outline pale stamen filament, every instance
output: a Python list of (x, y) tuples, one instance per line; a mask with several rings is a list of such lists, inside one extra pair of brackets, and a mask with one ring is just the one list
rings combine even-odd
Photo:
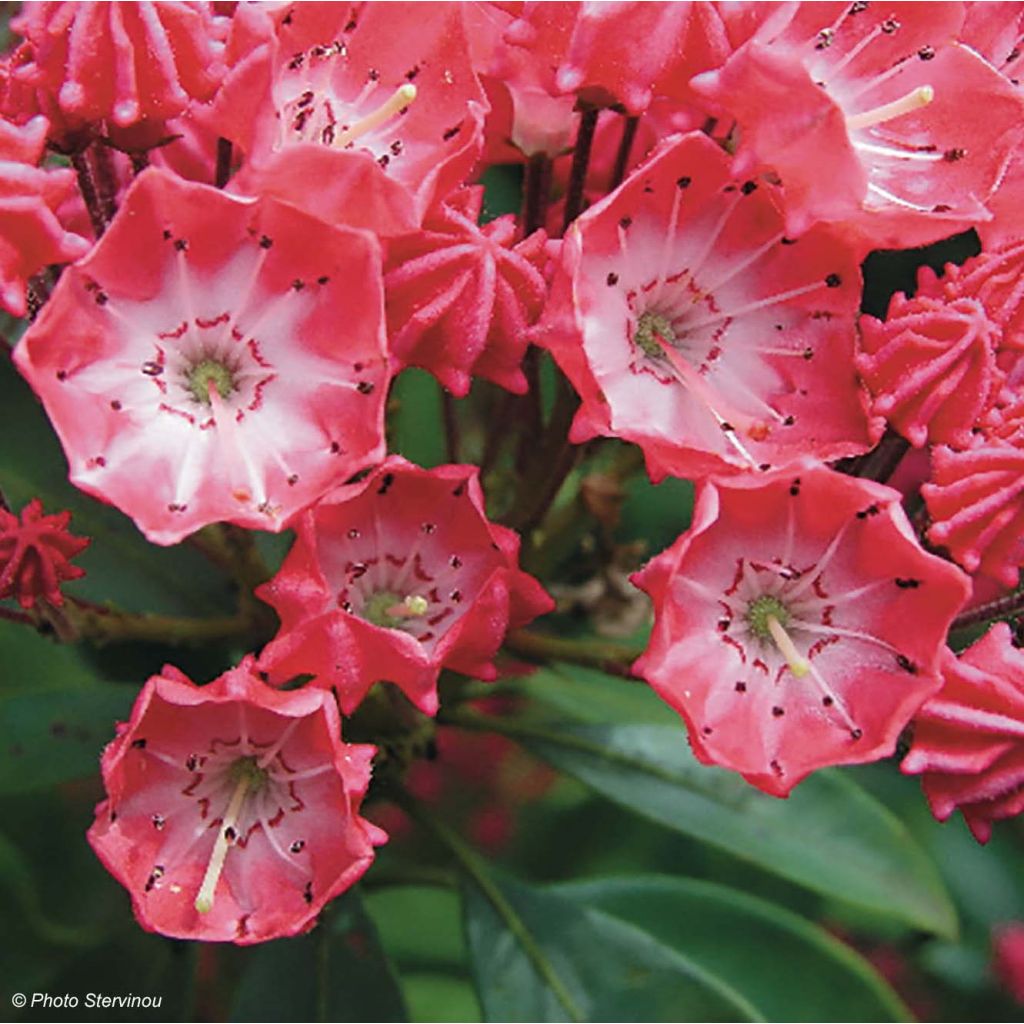
[(790, 670), (796, 678), (802, 678), (810, 672), (811, 667), (809, 661), (800, 654), (793, 641), (785, 629), (773, 614), (766, 617), (765, 623), (776, 645), (786, 660)]
[(195, 909), (200, 913), (208, 913), (213, 908), (215, 890), (223, 869), (228, 850), (235, 840), (237, 822), (253, 779), (249, 772), (244, 772), (238, 782), (228, 805), (200, 888), (194, 903)]
[(333, 142), (336, 147), (343, 147), (379, 127), (408, 107), (416, 98), (417, 90), (414, 84), (407, 83), (401, 86), (379, 107), (340, 133)]
[(914, 89), (899, 99), (864, 112), (846, 117), (848, 131), (859, 131), (890, 120), (928, 105), (934, 98), (934, 88), (928, 84)]

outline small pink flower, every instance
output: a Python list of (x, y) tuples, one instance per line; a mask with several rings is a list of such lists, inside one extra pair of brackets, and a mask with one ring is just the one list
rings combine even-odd
[(634, 667), (686, 721), (697, 759), (735, 770), (764, 791), (783, 797), (810, 772), (825, 765), (868, 762), (890, 754), (912, 714), (939, 687), (938, 664), (948, 626), (970, 591), (967, 578), (954, 566), (921, 550), (902, 510), (897, 492), (869, 481), (841, 475), (815, 463), (806, 462), (762, 476), (747, 475), (706, 483), (699, 491), (691, 529), (633, 578), (654, 600), (656, 618), (650, 646)]
[(79, 3), (56, 0), (23, 4), (20, 16), (12, 21), (12, 29), (27, 39), (32, 60), (23, 59), (15, 77), (36, 90), (46, 111), (52, 110), (55, 122), (71, 129), (106, 120), (121, 129), (144, 121), (161, 121), (181, 113), (192, 99), (205, 100), (213, 94), (223, 73), (221, 31), (208, 3), (171, 1), (130, 3), (114, 2)]
[(893, 298), (885, 322), (866, 316), (861, 318), (861, 351), (855, 362), (874, 399), (870, 411), (885, 418), (917, 448), (929, 443), (965, 447), (972, 441), (972, 431), (1001, 377), (996, 368), (996, 351), (1003, 335), (999, 326), (990, 319), (983, 304), (976, 298), (958, 298), (948, 301), (921, 293), (910, 299), (898, 292)]
[(65, 263), (83, 256), (90, 248), (85, 238), (66, 230), (57, 217), (57, 209), (75, 190), (74, 171), (63, 169), (37, 167), (44, 153), (48, 123), (45, 117), (37, 116), (20, 127), (0, 118), (0, 306), (16, 318), (26, 314), (26, 286), (29, 278), (49, 264)]
[(108, 798), (99, 805), (87, 839), (108, 870), (129, 890), (137, 919), (145, 929), (178, 938), (248, 944), (298, 934), (311, 928), (324, 905), (356, 882), (373, 861), (373, 848), (387, 837), (358, 814), (369, 783), (373, 746), (344, 744), (340, 736), (340, 716), (332, 694), (319, 687), (284, 693), (270, 689), (256, 675), (251, 657), (202, 688), (170, 666), (145, 684), (129, 720), (103, 754), (102, 767)]
[(40, 499), (33, 499), (22, 509), (20, 517), (0, 507), (0, 599), (15, 598), (24, 609), (32, 609), (39, 599), (58, 607), (64, 603), (59, 584), (84, 576), (84, 569), (70, 564), (70, 560), (82, 552), (90, 544), (90, 539), (76, 536), (67, 531), (71, 513), (67, 511), (44, 516)]
[(927, 702), (914, 718), (913, 745), (900, 766), (906, 774), (921, 774), (924, 792), (937, 819), (944, 822), (959, 808), (976, 840), (985, 844), (991, 836), (992, 822), (1018, 815), (1024, 808), (1024, 652), (1013, 646), (1009, 625), (1001, 621), (958, 657), (946, 650), (942, 664), (943, 688)]
[(351, 713), (375, 681), (395, 682), (424, 713), (435, 714), (438, 704), (436, 682), (442, 667), (486, 679), (496, 678), (492, 660), (507, 631), (551, 610), (554, 604), (535, 579), (517, 568), (519, 537), (512, 531), (487, 521), (475, 467), (454, 465), (423, 470), (394, 455), (364, 480), (337, 490), (298, 520), (296, 542), (277, 576), (256, 592), (276, 609), (283, 623), (278, 638), (261, 654), (260, 665), (277, 684), (301, 674), (312, 673), (321, 685), (335, 687), (343, 712)]
[(763, 182), (733, 180), (725, 152), (701, 132), (670, 141), (608, 197), (579, 217), (566, 236), (548, 308), (535, 336), (548, 347), (583, 399), (571, 436), (576, 443), (598, 435), (619, 437), (642, 446), (651, 475), (693, 477), (711, 472), (768, 467), (808, 453), (827, 459), (863, 452), (873, 439), (854, 365), (855, 319), (861, 284), (856, 255), (829, 231), (816, 228), (795, 242), (786, 236), (776, 188)]
[(478, 227), (483, 189), (464, 189), (429, 217), (422, 231), (389, 240), (385, 265), (385, 297), (391, 353), (401, 364), (428, 368), (452, 393), (460, 397), (468, 394), (472, 374), (485, 377), (516, 393), (523, 394), (528, 386), (520, 368), (528, 343), (527, 331), (541, 312), (548, 290), (537, 264), (543, 260), (545, 236), (542, 231), (515, 245), (516, 220), (509, 215)]
[(283, 529), (292, 515), (383, 454), (383, 410), (387, 381), (379, 252), (374, 239), (363, 233), (329, 226), (275, 200), (243, 201), (151, 168), (134, 182), (114, 222), (90, 255), (63, 275), (53, 296), (15, 351), (15, 362), (41, 398), (69, 458), (71, 480), (82, 489), (124, 510), (153, 543), (172, 544), (208, 523), (223, 520), (273, 532)]

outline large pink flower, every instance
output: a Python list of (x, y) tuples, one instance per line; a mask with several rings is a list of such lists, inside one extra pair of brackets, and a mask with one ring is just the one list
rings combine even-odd
[(833, 472), (819, 464), (806, 462), (762, 476), (749, 475), (706, 483), (699, 492), (691, 529), (633, 578), (654, 600), (656, 616), (650, 647), (634, 667), (686, 720), (695, 754), (701, 761), (734, 769), (764, 791), (783, 797), (810, 772), (825, 765), (868, 762), (890, 754), (910, 717), (939, 686), (938, 665), (948, 625), (969, 594), (969, 581), (957, 568), (920, 549), (893, 489)]
[(137, 919), (143, 927), (172, 937), (249, 944), (300, 933), (311, 928), (324, 905), (356, 882), (373, 861), (373, 848), (387, 837), (357, 813), (369, 783), (374, 747), (341, 742), (339, 710), (330, 692), (316, 687), (283, 693), (267, 687), (255, 674), (251, 657), (202, 688), (169, 665), (145, 684), (129, 720), (103, 754), (102, 767), (108, 798), (100, 804), (87, 838), (106, 867), (129, 891)]
[(37, 116), (20, 128), (0, 118), (0, 307), (18, 318), (26, 314), (26, 285), (29, 278), (47, 265), (68, 262), (84, 255), (90, 246), (86, 239), (65, 229), (56, 215), (57, 208), (75, 191), (74, 172), (67, 169), (43, 169), (38, 167), (44, 152), (48, 123), (45, 117)]
[(369, 227), (385, 235), (415, 230), (432, 204), (456, 187), (472, 168), (481, 147), (486, 100), (470, 64), (459, 4), (296, 4), (287, 8), (271, 37), (235, 65), (215, 103), (211, 119), (218, 130), (245, 150), (247, 160), (231, 188), (244, 193), (278, 196), (329, 222)]
[(963, 18), (962, 4), (873, 3), (844, 1), (794, 5), (792, 18), (782, 30), (771, 20), (720, 69), (695, 79), (694, 85), (720, 112), (736, 119), (742, 132), (736, 173), (750, 173), (755, 167), (770, 166), (780, 175), (786, 193), (789, 230), (797, 234), (817, 220), (847, 221), (877, 247), (925, 244), (987, 216), (983, 203), (993, 190), (1020, 135), (1024, 104), (1011, 84), (977, 54), (954, 41)]
[(64, 274), (54, 295), (15, 352), (16, 363), (41, 398), (65, 447), (73, 483), (128, 513), (152, 542), (168, 544), (217, 519), (277, 532), (293, 514), (383, 454), (383, 406), (387, 381), (379, 252), (370, 235), (328, 226), (276, 200), (243, 201), (151, 168), (133, 184), (114, 223), (88, 258)]
[(872, 438), (853, 362), (856, 314), (861, 282), (855, 254), (825, 229), (814, 229), (795, 243), (787, 237), (772, 186), (732, 179), (726, 154), (703, 134), (695, 133), (669, 143), (610, 196), (580, 217), (568, 232), (547, 313), (537, 332), (584, 400), (571, 435), (576, 442), (600, 435), (621, 437), (642, 446), (651, 475), (695, 476), (713, 471), (770, 466), (809, 452), (824, 459), (863, 452)]
[(935, 816), (943, 822), (959, 808), (975, 837), (984, 844), (990, 838), (993, 822), (1019, 814), (1024, 808), (1024, 652), (1013, 646), (1010, 627), (1004, 622), (994, 624), (984, 636), (958, 657), (947, 651), (942, 666), (944, 681), (943, 689), (926, 703), (914, 720), (913, 743), (901, 766), (907, 774), (921, 774), (924, 791)]
[(507, 631), (551, 610), (554, 604), (535, 579), (517, 568), (519, 539), (513, 531), (487, 521), (475, 467), (454, 465), (424, 471), (395, 455), (364, 480), (337, 490), (298, 521), (296, 543), (277, 576), (257, 592), (276, 609), (282, 620), (280, 636), (261, 654), (260, 664), (274, 683), (284, 683), (296, 675), (312, 673), (320, 684), (334, 687), (344, 713), (351, 713), (375, 681), (395, 682), (424, 713), (435, 714), (438, 704), (436, 682), (442, 666), (490, 680), (496, 675), (492, 660)]

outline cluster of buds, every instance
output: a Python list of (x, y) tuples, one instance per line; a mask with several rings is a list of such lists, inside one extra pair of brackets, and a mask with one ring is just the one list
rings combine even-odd
[[(0, 67), (0, 307), (33, 320), (12, 355), (60, 438), (74, 485), (127, 514), (152, 544), (173, 545), (212, 523), (297, 535), (281, 570), (257, 592), (281, 617), (277, 637), (201, 688), (170, 667), (150, 680), (102, 761), (108, 792), (89, 838), (104, 863), (129, 890), (141, 924), (169, 935), (246, 943), (300, 932), (368, 867), (384, 834), (359, 815), (375, 749), (341, 740), (342, 725), (379, 682), (393, 683), (424, 716), (437, 715), (441, 670), (489, 680), (506, 634), (553, 609), (544, 587), (519, 566), (520, 534), (540, 527), (581, 446), (612, 439), (638, 446), (650, 477), (694, 480), (698, 493), (691, 527), (633, 578), (655, 603), (651, 643), (633, 667), (684, 719), (695, 754), (780, 797), (818, 767), (885, 758), (914, 718), (919, 728), (903, 769), (925, 773), (925, 792), (940, 818), (959, 806), (982, 842), (992, 821), (1021, 811), (1023, 668), (1003, 626), (957, 660), (946, 640), (964, 605), (1016, 587), (1024, 556), (1024, 342), (1022, 313), (1024, 100), (1015, 85), (1017, 14), (1007, 4), (739, 3), (640, 4), (28, 3), (11, 25), (19, 39)], [(424, 470), (389, 452), (385, 418), (391, 380), (410, 365), (432, 373), (453, 402), (483, 378), (525, 408), (540, 409), (540, 353), (556, 366), (557, 409), (520, 450), (515, 506), (503, 524), (488, 519), (488, 458)], [(33, 504), (0, 535), (0, 597), (57, 602), (81, 543)], [(896, 296), (884, 322), (860, 316), (863, 259), (873, 249), (923, 246), (974, 227), (984, 251), (966, 266), (923, 276), (916, 296)], [(482, 173), (500, 162), (523, 165), (523, 212), (483, 222)], [(915, 471), (909, 447), (929, 449), (930, 469)]]

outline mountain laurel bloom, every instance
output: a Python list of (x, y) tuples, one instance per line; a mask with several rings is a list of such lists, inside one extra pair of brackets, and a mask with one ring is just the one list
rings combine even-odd
[(616, 191), (582, 215), (567, 232), (548, 310), (537, 330), (537, 341), (548, 347), (583, 399), (571, 436), (577, 443), (603, 434), (640, 444), (652, 476), (697, 477), (712, 472), (767, 468), (807, 454), (830, 459), (865, 451), (872, 436), (853, 362), (856, 311), (861, 282), (855, 254), (826, 229), (814, 229), (795, 242), (785, 234), (779, 198), (771, 185), (733, 180), (727, 155), (703, 133), (692, 133), (667, 144)]
[(938, 664), (949, 624), (970, 593), (967, 578), (954, 566), (921, 550), (893, 489), (806, 461), (783, 471), (708, 481), (700, 488), (691, 528), (633, 578), (654, 600), (656, 620), (649, 648), (633, 668), (685, 719), (697, 759), (732, 769), (769, 794), (784, 796), (810, 772), (826, 765), (867, 762), (890, 754), (910, 717), (939, 687)]
[(284, 693), (269, 688), (257, 677), (251, 657), (238, 666), (202, 688), (169, 665), (143, 687), (130, 718), (102, 755), (102, 771), (108, 798), (99, 804), (87, 839), (105, 866), (129, 891), (137, 919), (143, 927), (171, 937), (247, 944), (298, 934), (311, 928), (324, 905), (356, 882), (373, 861), (373, 848), (387, 837), (357, 813), (369, 783), (373, 746), (345, 744), (340, 737), (340, 716), (332, 694), (322, 687)]
[(169, 544), (218, 519), (273, 532), (281, 530), (295, 513), (383, 454), (383, 408), (387, 383), (380, 256), (375, 240), (363, 233), (327, 226), (276, 200), (242, 200), (151, 168), (134, 182), (115, 221), (91, 254), (64, 274), (44, 311), (19, 344), (14, 361), (42, 400), (67, 453), (72, 483), (128, 513), (151, 542)]
[(921, 775), (924, 792), (937, 819), (944, 822), (959, 808), (975, 838), (984, 844), (990, 838), (993, 822), (1019, 814), (1024, 808), (1024, 652), (1013, 646), (1010, 625), (1001, 621), (958, 657), (946, 650), (942, 666), (944, 683), (940, 692), (927, 701), (914, 720), (913, 745), (901, 764), (904, 773)]
[(297, 522), (297, 540), (276, 577), (256, 592), (276, 609), (282, 621), (280, 635), (261, 653), (260, 666), (276, 684), (298, 675), (312, 673), (321, 685), (335, 687), (343, 711), (350, 714), (376, 680), (396, 683), (421, 711), (433, 715), (438, 709), (436, 682), (442, 667), (487, 680), (497, 676), (492, 661), (507, 631), (552, 610), (553, 602), (536, 580), (518, 568), (519, 535), (486, 519), (476, 467), (454, 465), (425, 470), (392, 456), (361, 482), (337, 489)]
[(15, 598), (24, 609), (32, 609), (40, 599), (59, 607), (64, 603), (59, 584), (84, 576), (84, 569), (70, 564), (70, 560), (83, 551), (91, 540), (68, 533), (71, 512), (65, 511), (45, 516), (40, 499), (33, 499), (22, 509), (20, 516), (0, 507), (0, 599)]

